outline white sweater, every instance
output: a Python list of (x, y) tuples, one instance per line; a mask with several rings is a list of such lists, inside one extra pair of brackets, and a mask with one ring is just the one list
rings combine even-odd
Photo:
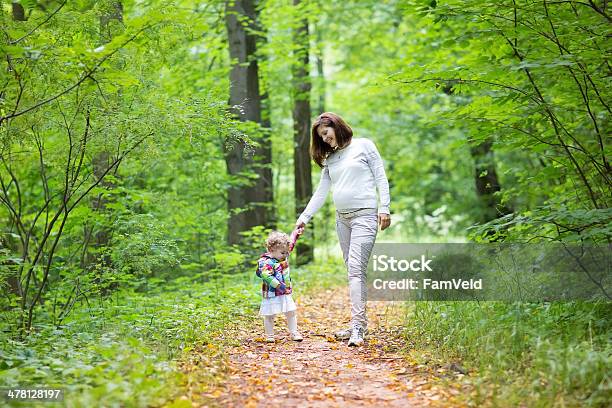
[[(352, 138), (351, 143), (346, 147), (330, 154), (323, 162), (320, 182), (303, 213), (298, 217), (298, 222), (308, 223), (314, 214), (318, 211), (325, 201), (329, 189), (333, 186), (333, 199), (337, 210), (364, 208), (378, 208), (379, 213), (390, 214), (389, 209), (390, 202), (389, 187), (383, 164), (382, 159), (374, 143), (367, 138)], [(380, 196), (380, 206), (377, 200), (376, 187)]]

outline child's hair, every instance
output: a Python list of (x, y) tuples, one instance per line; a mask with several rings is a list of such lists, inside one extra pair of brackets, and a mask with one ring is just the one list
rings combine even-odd
[(288, 246), (290, 243), (290, 237), (286, 233), (279, 231), (271, 231), (266, 241), (266, 246), (268, 250), (271, 250), (283, 246)]

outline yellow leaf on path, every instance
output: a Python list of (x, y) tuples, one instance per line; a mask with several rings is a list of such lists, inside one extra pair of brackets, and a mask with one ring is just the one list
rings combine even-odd
[(193, 406), (192, 402), (185, 396), (183, 396), (175, 400), (169, 405), (165, 406), (168, 408), (192, 408)]
[(213, 398), (218, 398), (222, 395), (222, 391), (218, 389), (212, 392), (213, 393), (206, 394), (206, 397)]

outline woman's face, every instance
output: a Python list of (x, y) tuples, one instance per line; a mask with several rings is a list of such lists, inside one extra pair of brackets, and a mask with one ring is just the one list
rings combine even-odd
[(338, 146), (335, 133), (334, 128), (325, 126), (324, 125), (320, 125), (317, 129), (317, 131), (319, 135), (325, 143), (327, 143), (330, 147), (335, 148)]

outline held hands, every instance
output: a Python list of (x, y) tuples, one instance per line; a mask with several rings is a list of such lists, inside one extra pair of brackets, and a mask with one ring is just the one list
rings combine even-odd
[(298, 236), (302, 235), (304, 233), (305, 225), (303, 222), (298, 222), (300, 223), (296, 223), (295, 231)]
[(281, 292), (285, 292), (286, 288), (286, 287), (285, 283), (281, 282), (277, 289), (279, 289)]
[(389, 214), (379, 213), (378, 216), (378, 223), (381, 229), (382, 230), (383, 230), (390, 226), (391, 222), (391, 219)]

